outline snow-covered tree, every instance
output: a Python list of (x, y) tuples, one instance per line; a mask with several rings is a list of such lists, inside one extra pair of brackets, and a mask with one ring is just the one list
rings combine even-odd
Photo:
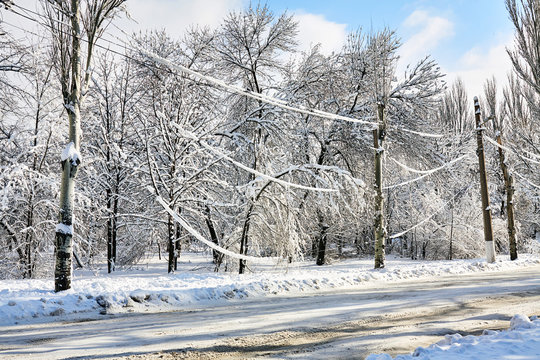
[[(215, 46), (219, 60), (218, 66), (229, 82), (258, 94), (271, 94), (275, 82), (274, 78), (283, 70), (283, 57), (292, 51), (295, 44), (296, 24), (291, 16), (285, 13), (277, 17), (266, 6), (258, 5), (255, 7), (251, 6), (243, 12), (232, 12), (225, 19), (217, 34)], [(221, 132), (227, 140), (227, 148), (237, 152), (235, 158), (257, 171), (272, 173), (279, 169), (278, 156), (272, 149), (283, 149), (283, 125), (276, 109), (266, 103), (243, 96), (232, 95), (226, 101), (229, 108), (226, 115), (228, 123)], [(262, 229), (259, 225), (258, 206), (256, 193), (257, 183), (254, 175), (250, 173), (240, 177), (238, 181), (247, 185), (242, 212), (238, 214), (239, 238), (239, 250), (241, 254), (247, 254), (250, 247), (254, 245), (250, 241), (255, 228)], [(239, 272), (244, 274), (246, 265), (245, 260), (240, 260)]]
[[(219, 102), (212, 87), (191, 78), (166, 66), (146, 66), (153, 61), (145, 57), (144, 53), (139, 66), (139, 73), (148, 92), (144, 100), (146, 110), (140, 120), (142, 129), (140, 133), (141, 139), (145, 145), (145, 159), (148, 182), (156, 194), (166, 200), (171, 208), (183, 217), (192, 217), (203, 219), (214, 242), (217, 242), (217, 233), (211, 215), (211, 204), (221, 196), (213, 192), (222, 186), (223, 181), (213, 167), (218, 160), (214, 159), (215, 155), (199, 144), (198, 140), (206, 143), (213, 140), (213, 131), (219, 122), (216, 115), (216, 109)], [(145, 52), (153, 53), (174, 64), (180, 64), (196, 71), (207, 72), (208, 58), (214, 36), (208, 29), (192, 29), (182, 41), (174, 41), (163, 32), (151, 33), (136, 39)], [(168, 268), (170, 272), (174, 271), (181, 248), (182, 238), (187, 238), (180, 225), (168, 214), (165, 222), (167, 245), (169, 256)]]
[(60, 190), (60, 208), (56, 230), (56, 240), (55, 291), (63, 291), (71, 288), (73, 236), (73, 220), (75, 185), (75, 178), (82, 159), (80, 155), (81, 121), (81, 106), (90, 82), (92, 57), (96, 43), (103, 33), (108, 22), (114, 17), (125, 0), (89, 0), (81, 2), (80, 0), (57, 0), (44, 3), (53, 41), (53, 52), (56, 69), (61, 86), (61, 92), (68, 119), (69, 131), (68, 142), (61, 155), (62, 171)]
[[(30, 278), (45, 273), (48, 260), (46, 252), (51, 249), (53, 242), (50, 235), (51, 215), (55, 208), (51, 201), (56, 192), (56, 184), (51, 178), (54, 156), (58, 150), (56, 146), (58, 125), (56, 119), (58, 112), (56, 92), (51, 63), (46, 51), (46, 39), (25, 38), (25, 43), (5, 42), (6, 47), (5, 68), (10, 71), (0, 71), (0, 118), (1, 146), (0, 155), (2, 190), (2, 207), (0, 211), (0, 228), (5, 241), (1, 247), (7, 251), (2, 254), (2, 272), (5, 276)], [(7, 62), (13, 61), (18, 60), (8, 67)]]
[(81, 214), (89, 234), (86, 255), (90, 256), (94, 247), (100, 247), (101, 239), (106, 238), (108, 272), (114, 271), (116, 264), (122, 265), (132, 263), (144, 255), (149, 239), (148, 224), (143, 226), (146, 206), (142, 206), (141, 202), (149, 201), (148, 194), (144, 189), (145, 177), (142, 167), (145, 162), (144, 149), (137, 135), (138, 119), (142, 112), (141, 105), (142, 99), (146, 92), (142, 82), (136, 80), (134, 64), (124, 59), (116, 59), (108, 52), (96, 57), (93, 80), (90, 86), (91, 94), (88, 99), (87, 112), (92, 121), (83, 124), (83, 133), (88, 135), (86, 139), (87, 146), (85, 156), (87, 165), (82, 169), (82, 191), (88, 194), (95, 208), (92, 218), (88, 218)]
[[(532, 235), (540, 233), (539, 223), (540, 213), (540, 173), (539, 169), (540, 163), (540, 124), (540, 49), (540, 8), (537, 0), (506, 0), (505, 4), (510, 18), (514, 26), (515, 36), (514, 48), (507, 50), (511, 60), (516, 75), (519, 80), (519, 86), (514, 82), (509, 82), (525, 100), (530, 116), (521, 116), (523, 107), (519, 100), (509, 102), (515, 105), (513, 112), (516, 117), (508, 119), (512, 124), (520, 122), (519, 128), (512, 137), (520, 159), (514, 170), (514, 174), (520, 183), (523, 193), (530, 204), (529, 210), (523, 219), (527, 224), (528, 231)], [(512, 99), (516, 94), (508, 94), (505, 98)]]

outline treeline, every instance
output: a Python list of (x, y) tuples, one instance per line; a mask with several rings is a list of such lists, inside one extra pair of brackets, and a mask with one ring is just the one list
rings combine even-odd
[[(92, 266), (107, 261), (109, 270), (135, 263), (152, 252), (168, 253), (170, 271), (174, 271), (183, 246), (195, 246), (193, 235), (172, 218), (155, 199), (158, 195), (185, 221), (208, 240), (235, 253), (257, 256), (276, 256), (287, 260), (312, 259), (321, 265), (336, 257), (374, 255), (376, 233), (382, 245), (377, 250), (418, 259), (447, 259), (483, 256), (482, 213), (479, 193), (473, 101), (460, 80), (447, 87), (438, 65), (428, 57), (408, 67), (405, 73), (397, 73), (399, 38), (392, 30), (351, 33), (340, 52), (326, 55), (316, 45), (303, 54), (297, 51), (297, 24), (290, 14), (275, 15), (263, 5), (228, 14), (217, 29), (192, 28), (179, 40), (164, 31), (134, 34), (122, 51), (105, 40), (110, 38), (98, 32), (97, 44), (90, 65), (82, 58), (81, 146), (76, 161), (67, 150), (69, 102), (65, 100), (70, 83), (63, 70), (73, 63), (59, 47), (71, 40), (68, 31), (52, 21), (55, 8), (45, 7), (42, 16), (35, 15), (44, 30), (23, 40), (11, 36), (13, 29), (0, 22), (0, 268), (0, 278), (31, 278), (52, 273), (58, 224), (61, 160), (71, 159), (77, 176), (74, 200), (73, 249), (77, 266)], [(525, 40), (518, 36), (517, 51), (509, 53), (516, 68), (502, 90), (491, 78), (480, 97), (486, 137), (503, 139), (505, 163), (513, 176), (515, 217), (518, 251), (529, 251), (536, 243), (534, 239), (540, 231), (540, 117), (539, 110), (540, 78), (535, 75), (540, 65), (527, 46), (532, 41), (540, 45), (540, 37), (525, 22), (530, 14), (506, 1), (517, 29), (522, 29)], [(488, 143), (486, 153), (497, 253), (507, 254), (506, 195), (498, 148)], [(249, 271), (249, 263), (213, 253), (216, 270)], [(262, 96), (250, 96), (216, 85), (211, 78)], [(292, 111), (286, 107), (321, 111), (341, 117), (320, 116), (310, 111)], [(267, 97), (280, 99), (287, 107), (265, 101)], [(179, 70), (174, 64), (190, 69), (200, 77)]]

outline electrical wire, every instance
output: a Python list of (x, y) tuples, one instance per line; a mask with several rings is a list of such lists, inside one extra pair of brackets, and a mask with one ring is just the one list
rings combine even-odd
[[(484, 139), (485, 139), (490, 143), (497, 147), (515, 154), (520, 158), (526, 161), (536, 164), (540, 164), (540, 161), (534, 160), (526, 157), (522, 155), (517, 151), (502, 145), (497, 142), (489, 137), (490, 136), (485, 136)], [(521, 149), (520, 151), (524, 153), (533, 157), (536, 157), (540, 159), (540, 156), (534, 154), (527, 151)]]
[(515, 174), (521, 179), (533, 187), (540, 189), (540, 186), (535, 184), (519, 173), (515, 171), (511, 172), (514, 174)]
[[(151, 59), (168, 67), (182, 72), (214, 84), (234, 93), (252, 98), (287, 110), (332, 120), (339, 120), (362, 124), (371, 126), (370, 130), (378, 125), (377, 123), (336, 114), (314, 109), (311, 109), (301, 106), (296, 107), (289, 105), (284, 101), (271, 96), (258, 93), (232, 85), (230, 85), (221, 80), (205, 75), (199, 73), (179, 64), (175, 64), (168, 60), (163, 58), (156, 54), (147, 51), (136, 45), (137, 49), (130, 46), (124, 40), (117, 38), (122, 44), (122, 45), (106, 39), (101, 39), (111, 44), (123, 48), (131, 50), (137, 50)], [(439, 138), (443, 136), (439, 134), (433, 134), (411, 130), (399, 127), (394, 127), (402, 131), (425, 137)], [(35, 19), (16, 12), (12, 9), (9, 9), (14, 13), (24, 17), (41, 25), (48, 27), (53, 30), (60, 31), (59, 29), (53, 29), (48, 24), (44, 24)], [(95, 46), (102, 48), (129, 59), (134, 60), (126, 55), (100, 45), (96, 41)], [(17, 7), (31, 13), (44, 18), (41, 14), (17, 5)], [(130, 36), (123, 30), (112, 24), (125, 35)], [(62, 25), (68, 25), (60, 21)], [(73, 34), (67, 34), (69, 37)]]
[(338, 191), (334, 189), (322, 188), (316, 188), (297, 184), (285, 181), (272, 176), (268, 175), (256, 170), (246, 166), (223, 153), (219, 150), (200, 140), (196, 135), (177, 124), (174, 124), (184, 135), (193, 140), (197, 142), (206, 149), (212, 152), (221, 158), (225, 159), (240, 168), (252, 174), (269, 181), (273, 182), (278, 183), (286, 187), (291, 187), (300, 189), (305, 190), (321, 192), (334, 192)]
[(451, 202), (456, 199), (459, 195), (467, 191), (472, 186), (468, 186), (465, 190), (458, 191), (451, 199), (444, 203), (444, 204), (428, 217), (419, 222), (415, 225), (401, 232), (389, 236), (390, 239), (392, 239), (400, 237), (405, 234), (413, 230), (419, 226), (430, 220), (432, 218), (442, 210)]
[(156, 199), (159, 204), (186, 230), (197, 239), (209, 247), (223, 254), (236, 259), (249, 261), (254, 263), (261, 264), (274, 264), (285, 259), (283, 259), (276, 257), (258, 257), (250, 256), (239, 254), (223, 248), (208, 240), (202, 235), (189, 225), (183, 218), (170, 208), (169, 204), (168, 204), (159, 196), (157, 196)]
[[(464, 159), (465, 157), (469, 156), (469, 154), (465, 154), (460, 157), (453, 160), (437, 168), (428, 171), (423, 175), (419, 177), (400, 183), (393, 185), (384, 187), (383, 189), (385, 190), (392, 189), (413, 183), (420, 180), (453, 164)], [(393, 161), (397, 163), (397, 164), (401, 164), (395, 160)]]

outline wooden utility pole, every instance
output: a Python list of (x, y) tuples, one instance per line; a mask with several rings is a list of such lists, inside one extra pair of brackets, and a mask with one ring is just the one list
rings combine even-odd
[(487, 175), (486, 171), (484, 150), (483, 141), (483, 135), (484, 125), (481, 121), (481, 112), (479, 103), (477, 97), (474, 97), (475, 120), (476, 124), (477, 140), (477, 152), (479, 163), (482, 206), (484, 234), (486, 249), (486, 260), (489, 264), (495, 262), (495, 249), (493, 239), (492, 218), (489, 197)]
[(496, 140), (499, 145), (498, 149), (499, 155), (500, 165), (503, 175), (505, 185), (506, 197), (507, 223), (507, 228), (509, 236), (509, 247), (511, 260), (517, 260), (517, 253), (516, 234), (514, 218), (513, 197), (514, 190), (513, 183), (513, 178), (508, 169), (502, 147), (502, 138), (501, 129), (498, 129), (497, 122), (495, 122)]

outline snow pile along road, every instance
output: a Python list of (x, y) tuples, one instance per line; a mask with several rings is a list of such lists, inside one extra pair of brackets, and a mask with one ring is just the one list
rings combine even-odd
[(498, 331), (486, 330), (482, 336), (474, 336), (470, 335), (464, 337), (458, 334), (446, 335), (444, 339), (426, 348), (420, 347), (415, 350), (412, 354), (406, 355), (399, 355), (394, 358), (387, 354), (373, 354), (367, 357), (366, 360), (438, 360), (436, 359), (453, 360), (504, 359), (540, 359), (540, 320), (535, 316), (531, 320), (525, 316), (521, 315), (515, 315), (510, 322), (510, 329), (505, 331)]
[(135, 312), (156, 312), (184, 310), (189, 306), (198, 307), (241, 298), (303, 293), (341, 288), (345, 289), (372, 286), (411, 279), (426, 278), (469, 273), (505, 271), (540, 264), (539, 256), (521, 255), (519, 261), (500, 260), (490, 265), (481, 260), (427, 261), (411, 261), (406, 259), (388, 258), (386, 269), (374, 270), (372, 259), (349, 260), (321, 267), (305, 262), (294, 264), (287, 269), (268, 267), (257, 268), (256, 273), (241, 275), (226, 273), (213, 273), (209, 256), (198, 254), (183, 254), (184, 261), (176, 274), (166, 274), (166, 263), (154, 261), (136, 271), (119, 271), (108, 275), (103, 270), (97, 272), (75, 271), (72, 289), (55, 294), (53, 280), (0, 280), (0, 324), (4, 325), (67, 319), (97, 317), (101, 314), (113, 314)]

